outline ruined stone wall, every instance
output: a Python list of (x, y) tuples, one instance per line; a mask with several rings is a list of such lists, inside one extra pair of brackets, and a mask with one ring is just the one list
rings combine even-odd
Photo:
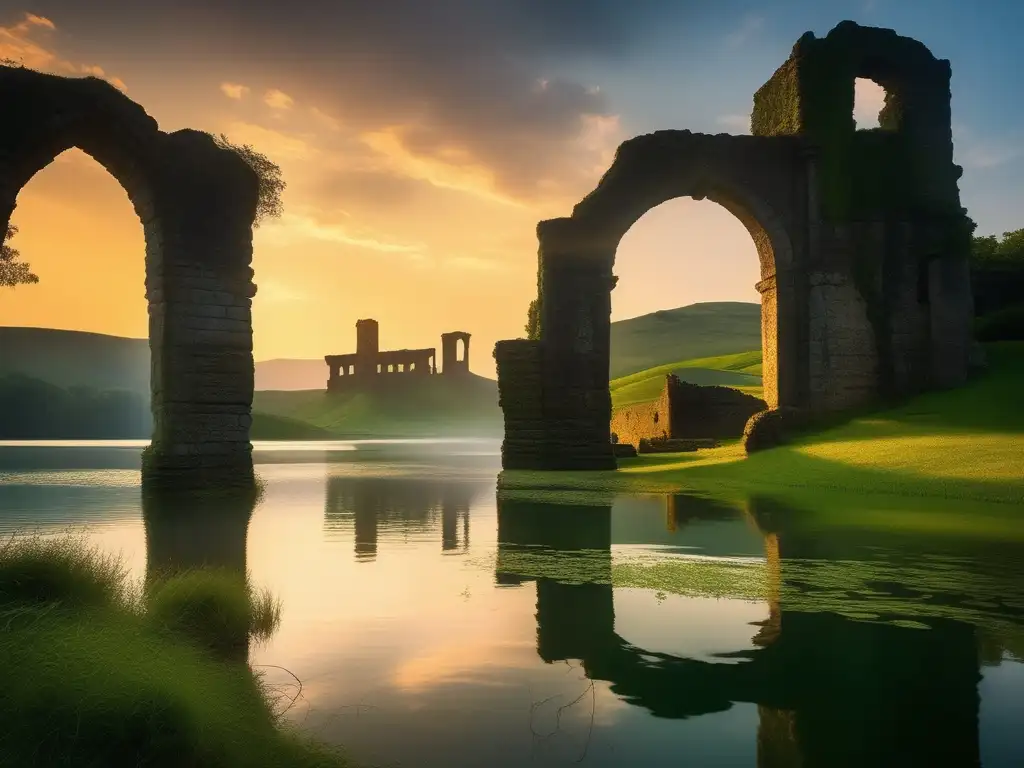
[(501, 449), (503, 469), (543, 469), (548, 456), (547, 433), (543, 401), (543, 356), (540, 341), (518, 339), (497, 342), (494, 353), (497, 365), (499, 405), (503, 412), (504, 422), (504, 438)]
[(665, 383), (671, 424), (670, 437), (674, 439), (691, 438), (729, 438), (741, 436), (747, 421), (752, 415), (767, 408), (766, 401), (729, 387), (719, 386), (701, 386), (682, 381), (671, 375)]
[(614, 410), (610, 427), (611, 433), (615, 435), (618, 443), (639, 446), (641, 440), (648, 439), (654, 440), (670, 438), (672, 421), (669, 388), (666, 382), (658, 399), (651, 402), (628, 405)]

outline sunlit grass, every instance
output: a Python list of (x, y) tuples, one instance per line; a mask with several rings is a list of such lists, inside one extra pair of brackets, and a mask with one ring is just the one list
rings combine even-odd
[(713, 493), (727, 491), (776, 492), (805, 497), (820, 494), (873, 494), (894, 497), (939, 498), (1024, 504), (1024, 410), (1020, 406), (1020, 394), (1024, 389), (1024, 343), (1010, 342), (988, 346), (992, 370), (960, 389), (926, 394), (904, 405), (806, 436), (785, 446), (747, 456), (737, 440), (728, 442), (718, 448), (683, 454), (655, 454), (620, 460), (620, 470), (608, 472), (503, 472), (501, 487), (513, 489), (551, 489), (662, 493), (685, 490)]
[(676, 374), (680, 379), (696, 384), (729, 386), (758, 397), (763, 393), (760, 381), (762, 355), (760, 350), (749, 352), (688, 360), (662, 365), (612, 380), (610, 386), (614, 408), (632, 404), (652, 401), (661, 394), (666, 374)]

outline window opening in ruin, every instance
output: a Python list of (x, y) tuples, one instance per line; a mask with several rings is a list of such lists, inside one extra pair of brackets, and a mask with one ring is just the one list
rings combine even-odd
[(865, 78), (857, 78), (854, 83), (854, 102), (853, 115), (856, 130), (866, 130), (880, 128), (879, 115), (885, 105), (886, 92), (885, 88), (872, 80)]
[(378, 374), (382, 372), (382, 365), (380, 364), (379, 363), (376, 367), (377, 372)]
[(400, 373), (405, 372), (405, 364), (401, 363), (397, 365), (397, 371)]
[[(82, 150), (68, 149), (35, 174), (18, 193), (10, 224), (18, 230), (5, 244), (21, 253), (18, 261), (27, 264), (39, 283), (0, 288), (0, 326), (25, 327), (99, 333), (121, 338), (101, 345), (92, 337), (61, 339), (56, 332), (37, 332), (28, 346), (45, 357), (51, 371), (60, 368), (60, 376), (46, 376), (9, 346), (3, 352), (6, 371), (21, 371), (31, 379), (18, 388), (2, 386), (9, 376), (0, 373), (0, 408), (5, 428), (0, 438), (73, 437), (77, 433), (99, 438), (149, 439), (152, 435), (148, 306), (145, 296), (145, 240), (143, 228), (126, 191), (112, 174)], [(58, 347), (77, 351), (77, 364), (67, 360), (60, 364)]]
[(466, 359), (466, 344), (465, 340), (460, 338), (456, 343), (456, 362), (464, 362)]
[(354, 374), (355, 365), (349, 365), (348, 368), (348, 374)]

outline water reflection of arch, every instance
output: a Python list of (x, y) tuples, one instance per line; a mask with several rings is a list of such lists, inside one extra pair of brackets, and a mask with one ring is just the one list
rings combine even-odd
[(493, 482), (452, 478), (427, 478), (411, 476), (393, 476), (387, 477), (332, 474), (326, 478), (324, 524), (327, 531), (352, 531), (356, 559), (363, 561), (375, 560), (378, 552), (379, 539), (395, 536), (405, 537), (412, 533), (426, 534), (439, 527), (442, 552), (463, 552), (469, 548), (470, 511), (474, 498), (492, 489)]
[[(972, 626), (948, 620), (933, 620), (931, 631), (856, 621), (831, 613), (787, 611), (776, 590), (770, 590), (771, 618), (755, 640), (758, 649), (729, 654), (717, 663), (653, 652), (630, 644), (615, 631), (610, 525), (611, 505), (546, 505), (498, 497), (498, 583), (537, 582), (537, 652), (547, 663), (578, 658), (589, 678), (609, 681), (613, 692), (626, 701), (649, 710), (655, 717), (682, 718), (723, 711), (740, 702), (756, 704), (759, 710), (758, 759), (759, 766), (979, 765), (977, 683), (980, 678), (976, 637)], [(776, 534), (766, 536), (767, 562), (776, 579), (784, 578), (784, 544)], [(567, 581), (579, 573), (586, 575), (582, 584)]]
[[(165, 492), (143, 492), (142, 504), (146, 546), (146, 586), (150, 586), (159, 578), (203, 567), (226, 569), (244, 579), (247, 573), (246, 555), (248, 527), (256, 502), (254, 494), (242, 492), (212, 496), (199, 493), (173, 493)], [(246, 632), (231, 641), (240, 659), (248, 658), (250, 635)]]

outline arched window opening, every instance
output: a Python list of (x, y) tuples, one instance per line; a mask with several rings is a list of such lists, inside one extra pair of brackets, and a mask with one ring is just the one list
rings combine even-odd
[(466, 342), (463, 338), (458, 338), (456, 344), (456, 362), (464, 362), (466, 359)]
[(7, 245), (16, 249), (40, 280), (37, 284), (0, 289), (0, 340), (5, 361), (0, 374), (0, 413), (5, 413), (0, 439), (147, 439), (151, 436), (149, 319), (146, 297), (145, 237), (142, 225), (122, 185), (100, 163), (76, 148), (59, 154), (20, 190), (11, 223), (18, 230)]

